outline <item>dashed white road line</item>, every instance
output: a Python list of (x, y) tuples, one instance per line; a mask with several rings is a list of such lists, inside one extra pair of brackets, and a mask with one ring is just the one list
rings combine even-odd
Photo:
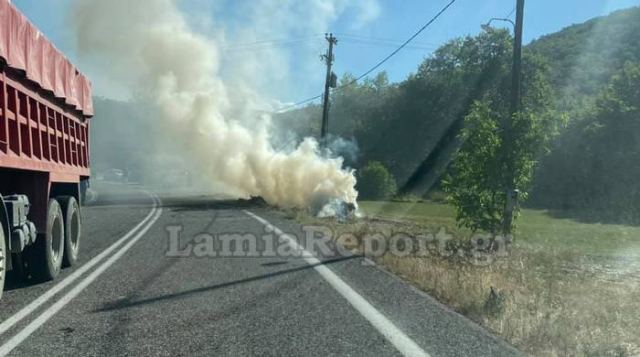
[(310, 265), (341, 295), (375, 328), (389, 341), (394, 345), (397, 350), (405, 356), (416, 356), (427, 357), (430, 355), (423, 350), (420, 346), (402, 331), (391, 321), (380, 312), (363, 297), (354, 290), (343, 280), (311, 253), (305, 249), (291, 236), (286, 234), (266, 220), (249, 211), (245, 210), (244, 212), (264, 225), (269, 227), (285, 242), (297, 251), (301, 252), (304, 259)]
[(154, 204), (150, 213), (137, 225), (123, 237), (79, 269), (28, 305), (12, 316), (0, 325), (0, 333), (5, 332), (56, 294), (72, 283), (85, 272), (90, 269), (125, 242), (128, 242), (73, 288), (43, 312), (19, 332), (4, 343), (0, 348), (0, 356), (5, 356), (14, 349), (79, 294), (132, 247), (150, 229), (160, 216), (162, 211), (159, 198), (153, 197)]

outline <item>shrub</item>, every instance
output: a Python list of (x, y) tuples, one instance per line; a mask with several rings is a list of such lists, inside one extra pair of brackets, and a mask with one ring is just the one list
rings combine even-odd
[(397, 186), (395, 179), (389, 171), (382, 163), (375, 161), (371, 161), (361, 169), (358, 175), (357, 189), (358, 189), (360, 198), (368, 200), (382, 200), (387, 199), (396, 194)]

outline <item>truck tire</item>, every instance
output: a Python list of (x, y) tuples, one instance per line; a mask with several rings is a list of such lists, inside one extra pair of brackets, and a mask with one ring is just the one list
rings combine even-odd
[(0, 300), (2, 297), (5, 283), (7, 254), (6, 249), (5, 239), (3, 226), (0, 220)]
[(64, 221), (64, 252), (62, 264), (63, 267), (69, 267), (74, 265), (77, 261), (79, 253), (80, 241), (82, 233), (82, 221), (80, 207), (76, 199), (72, 196), (61, 196), (56, 198), (61, 207)]
[(27, 257), (29, 271), (34, 279), (41, 280), (52, 280), (60, 273), (64, 252), (64, 219), (62, 211), (58, 202), (54, 199), (50, 199), (48, 203), (46, 230), (45, 234), (38, 234), (36, 241), (27, 251)]

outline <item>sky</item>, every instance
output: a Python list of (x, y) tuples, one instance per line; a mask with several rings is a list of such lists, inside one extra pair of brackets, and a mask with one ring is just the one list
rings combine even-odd
[[(180, 0), (179, 5), (195, 30), (207, 36), (225, 38), (222, 48), (223, 72), (230, 77), (234, 71), (224, 71), (225, 65), (231, 66), (251, 57), (254, 63), (271, 62), (261, 70), (271, 72), (286, 72), (260, 85), (258, 90), (267, 92), (281, 103), (296, 102), (322, 92), (325, 67), (318, 57), (326, 48), (323, 32), (334, 32), (339, 41), (335, 51), (335, 72), (339, 75), (348, 72), (358, 75), (369, 69), (434, 16), (450, 0), (354, 0), (352, 5), (349, 0), (288, 0), (292, 13), (285, 26), (276, 26), (267, 18), (273, 15), (274, 21), (283, 22), (274, 11), (287, 0)], [(456, 37), (476, 34), (481, 31), (481, 25), (493, 17), (514, 17), (515, 0), (458, 0), (442, 17), (415, 39), (413, 43), (385, 64), (381, 69), (387, 72), (391, 81), (401, 81), (417, 68), (420, 63), (441, 44)], [(94, 92), (98, 95), (122, 99), (127, 97), (119, 93), (123, 90), (105, 78), (101, 70), (83, 60), (76, 52), (73, 30), (68, 26), (71, 0), (12, 0), (28, 18), (94, 82)], [(524, 37), (527, 42), (574, 24), (621, 9), (640, 5), (640, 0), (528, 0), (525, 7)], [(294, 9), (308, 5), (313, 1), (318, 5), (318, 18), (322, 9), (322, 21), (316, 19), (316, 14)], [(271, 3), (271, 12), (261, 9), (252, 13), (251, 8), (258, 4)], [(250, 35), (246, 35), (247, 27), (253, 27)], [(327, 4), (333, 5), (328, 11)]]

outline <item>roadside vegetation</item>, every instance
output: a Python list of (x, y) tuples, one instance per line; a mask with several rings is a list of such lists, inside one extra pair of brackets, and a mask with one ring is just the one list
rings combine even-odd
[[(480, 261), (469, 255), (462, 256), (453, 251), (444, 254), (435, 250), (428, 257), (414, 255), (398, 256), (388, 252), (379, 257), (370, 257), (383, 267), (408, 281), (454, 309), (501, 336), (524, 352), (538, 356), (635, 356), (640, 354), (640, 320), (637, 312), (640, 293), (640, 227), (610, 224), (584, 223), (546, 211), (524, 209), (521, 216), (517, 239), (510, 247), (506, 256), (491, 258), (488, 263)], [(365, 218), (347, 222), (322, 219), (299, 213), (296, 218), (303, 223), (329, 226), (336, 237), (344, 233), (354, 234), (358, 239), (358, 243), (348, 247), (362, 254), (364, 241), (370, 235), (382, 233), (387, 238), (398, 232), (414, 238), (426, 232), (437, 232), (443, 227), (459, 243), (452, 248), (464, 247), (473, 235), (471, 230), (457, 226), (455, 207), (445, 204), (422, 201), (414, 202), (366, 201), (360, 203)]]
[[(638, 83), (634, 73), (640, 65), (640, 6), (569, 27), (531, 42), (523, 50), (523, 114), (519, 121), (524, 132), (511, 163), (517, 168), (516, 180), (528, 207), (569, 211), (576, 217), (591, 222), (640, 224), (640, 182), (637, 168), (640, 134), (637, 129)], [(443, 191), (443, 178), (458, 174), (455, 180), (449, 180), (453, 193), (468, 185), (464, 176), (483, 177), (498, 188), (485, 184), (472, 194), (476, 203), (488, 203), (487, 193), (502, 191), (504, 177), (500, 177), (499, 164), (506, 165), (498, 130), (503, 128), (507, 115), (510, 87), (511, 37), (508, 30), (487, 28), (481, 34), (451, 40), (426, 58), (406, 80), (390, 84), (384, 72), (372, 78), (347, 86), (332, 94), (330, 132), (339, 137), (353, 140), (359, 148), (358, 156), (341, 152), (348, 166), (360, 170), (371, 162), (380, 162), (394, 177), (401, 195)], [(274, 123), (295, 131), (299, 137), (316, 136), (319, 131), (321, 108), (318, 104), (276, 115)], [(472, 139), (461, 152), (475, 154), (467, 159), (473, 165), (456, 164), (456, 156), (468, 137)], [(344, 85), (353, 82), (353, 75), (345, 74), (340, 82)], [(494, 206), (499, 207), (504, 197), (496, 197)]]
[[(367, 240), (380, 233), (393, 245), (393, 234), (404, 234), (418, 245), (424, 234), (444, 230), (455, 238), (429, 254), (398, 255), (390, 252), (370, 258), (534, 356), (640, 356), (640, 225), (640, 46), (637, 37), (640, 26), (640, 8), (632, 8), (551, 34), (529, 44), (524, 52), (522, 109), (512, 117), (508, 106), (512, 38), (508, 31), (487, 27), (478, 35), (452, 40), (430, 55), (407, 80), (391, 85), (384, 74), (333, 93), (333, 132), (358, 142), (361, 152), (359, 158), (348, 163), (358, 170), (363, 219), (324, 221), (301, 213), (296, 216), (303, 223), (330, 225), (336, 237), (349, 232), (358, 238), (349, 248), (367, 255)], [(313, 129), (319, 108), (312, 105), (300, 110), (283, 114), (280, 119), (303, 132)], [(515, 209), (514, 239), (501, 240), (507, 194), (512, 186), (519, 190), (520, 203)], [(395, 182), (399, 193), (393, 197), (390, 182)], [(345, 74), (342, 83), (351, 83), (352, 77)]]
[(364, 199), (375, 200), (388, 199), (394, 196), (397, 192), (397, 185), (394, 177), (393, 176), (382, 163), (374, 161), (369, 163), (359, 171), (357, 176), (359, 197)]

